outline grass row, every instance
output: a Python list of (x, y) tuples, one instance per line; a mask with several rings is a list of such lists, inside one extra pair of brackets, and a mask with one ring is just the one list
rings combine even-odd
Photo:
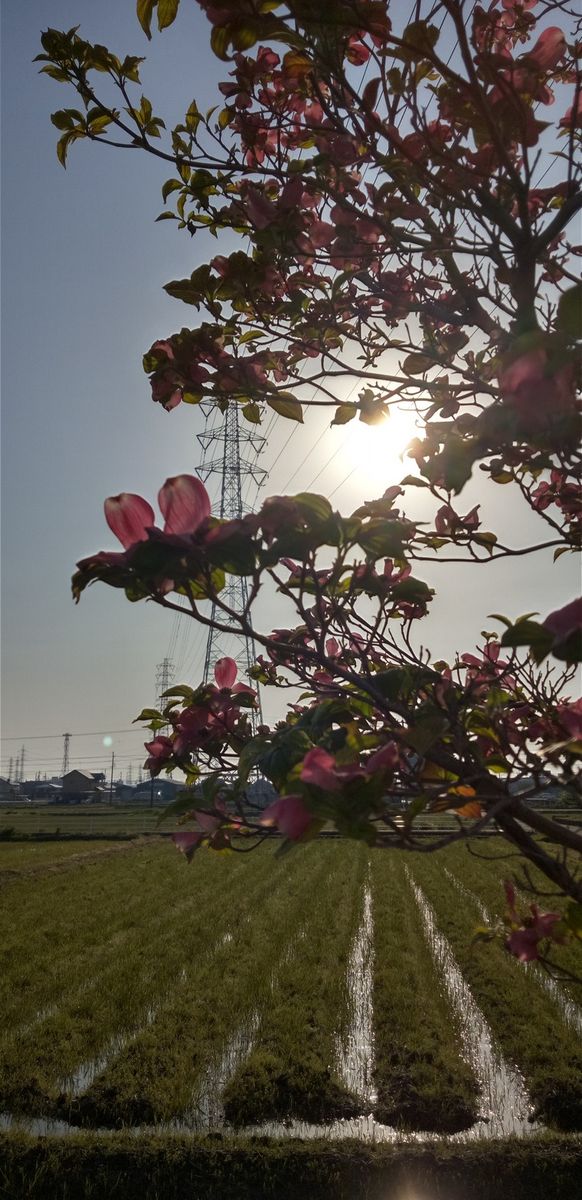
[(190, 907), (193, 890), (226, 886), (239, 874), (245, 878), (244, 865), (238, 857), (227, 865), (208, 854), (200, 856), (194, 872), (186, 871), (184, 861), (173, 846), (163, 843), (110, 858), (101, 858), (82, 863), (71, 874), (24, 881), (5, 892), (0, 917), (0, 1005), (4, 1031), (33, 1022), (37, 1013), (62, 1002), (78, 990), (84, 990), (92, 978), (99, 977), (132, 940), (146, 939), (164, 926), (169, 907), (177, 914), (181, 906)]
[(270, 1001), (264, 1013), (251, 1054), (234, 1074), (223, 1095), (226, 1119), (237, 1126), (295, 1117), (316, 1122), (361, 1112), (361, 1100), (351, 1094), (337, 1069), (338, 1040), (346, 1036), (351, 1015), (348, 976), (350, 953), (360, 922), (368, 855), (364, 846), (339, 844), (324, 848), (332, 871), (314, 898), (304, 936), (288, 959), (280, 965)]
[(413, 855), (410, 861), (415, 880), (425, 892), (436, 913), (439, 928), (449, 940), (460, 967), (505, 1057), (522, 1070), (535, 1110), (535, 1116), (546, 1124), (565, 1131), (582, 1130), (582, 1051), (577, 1036), (565, 1026), (555, 1004), (515, 962), (501, 952), (497, 944), (485, 943), (471, 944), (475, 924), (475, 911), (468, 902), (464, 903), (453, 883), (444, 875), (441, 862), (431, 856)]
[(124, 845), (117, 840), (100, 840), (95, 846), (83, 839), (77, 840), (28, 841), (0, 842), (0, 881), (5, 873), (18, 872), (39, 866), (48, 866), (61, 863), (68, 859), (97, 853)]
[(416, 1200), (430, 1195), (431, 1200), (527, 1200), (562, 1200), (576, 1195), (582, 1171), (582, 1148), (579, 1139), (551, 1136), (533, 1139), (447, 1145), (439, 1142), (428, 1146), (364, 1145), (355, 1141), (336, 1142), (259, 1139), (212, 1139), (142, 1136), (121, 1133), (104, 1136), (84, 1133), (68, 1138), (34, 1138), (17, 1133), (0, 1136), (0, 1194), (8, 1200), (21, 1196), (31, 1200), (111, 1200), (185, 1200), (297, 1200), (298, 1195), (314, 1200)]
[(160, 811), (160, 807), (151, 807), (147, 804), (107, 805), (99, 803), (94, 805), (69, 804), (65, 805), (42, 805), (0, 806), (0, 837), (59, 835), (66, 837), (76, 834), (92, 837), (153, 831)]
[(196, 959), (193, 978), (177, 991), (155, 1021), (116, 1056), (82, 1097), (67, 1110), (68, 1119), (85, 1124), (110, 1126), (160, 1123), (179, 1118), (196, 1125), (197, 1109), (209, 1073), (211, 1078), (228, 1046), (241, 1028), (247, 1028), (255, 1011), (270, 1002), (269, 988), (274, 964), (297, 935), (330, 871), (329, 856), (314, 847), (305, 847), (284, 864), (269, 863), (271, 870), (260, 891), (248, 889), (238, 894), (236, 906), (229, 910), (235, 940), (218, 945), (214, 953)]
[[(465, 886), (477, 894), (494, 918), (502, 918), (507, 908), (503, 885), (503, 881), (514, 877), (517, 884), (523, 877), (513, 857), (507, 859), (502, 852), (508, 848), (498, 838), (490, 842), (486, 848), (476, 847), (482, 855), (487, 850), (487, 858), (479, 857), (460, 846), (451, 847), (447, 852), (446, 862), (453, 875)], [(580, 982), (563, 981), (561, 986), (570, 997), (582, 1006), (582, 939), (560, 946), (553, 947), (551, 955), (558, 968), (562, 966), (578, 978)], [(530, 877), (542, 894), (537, 901), (542, 910), (563, 912), (568, 903), (563, 897), (553, 894), (554, 888), (535, 867), (527, 865)], [(518, 909), (525, 912), (536, 896), (521, 890), (518, 899)]]
[(405, 877), (403, 861), (386, 852), (377, 851), (372, 854), (372, 886), (374, 929), (373, 1003), (374, 1014), (376, 1118), (383, 1123), (405, 1129), (441, 1132), (455, 1132), (469, 1127), (477, 1120), (478, 1087), (471, 1069), (461, 1056), (459, 1032), (423, 932), (419, 911)]
[[(216, 862), (205, 872), (203, 857), (199, 876), (186, 870), (182, 859), (183, 878), (188, 890), (177, 905), (167, 900), (165, 909), (159, 910), (160, 895), (154, 890), (140, 921), (122, 941), (112, 940), (103, 947), (103, 962), (90, 978), (77, 991), (64, 995), (56, 1009), (5, 1043), (0, 1053), (0, 1101), (10, 1109), (45, 1111), (55, 1101), (67, 1077), (71, 1077), (80, 1065), (96, 1058), (115, 1035), (129, 1034), (145, 1023), (150, 1007), (166, 1000), (169, 988), (181, 985), (180, 972), (191, 969), (199, 957), (209, 952), (232, 925), (232, 913), (261, 886), (268, 887), (273, 868), (271, 852), (262, 850), (247, 864)], [(94, 889), (93, 902), (98, 907), (98, 889)]]

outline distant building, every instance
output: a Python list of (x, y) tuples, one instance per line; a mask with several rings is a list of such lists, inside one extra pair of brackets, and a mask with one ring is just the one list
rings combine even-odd
[(0, 778), (0, 803), (19, 802), (28, 801), (28, 796), (20, 784), (12, 782), (5, 778)]
[(25, 786), (26, 790), (34, 802), (57, 802), (62, 799), (63, 789), (61, 783), (57, 784), (45, 781), (35, 781)]
[[(154, 804), (164, 804), (172, 802), (175, 798), (178, 792), (184, 789), (185, 784), (157, 778), (153, 780), (153, 800)], [(138, 785), (133, 791), (132, 800), (137, 803), (150, 803), (152, 798), (152, 782)]]
[(62, 783), (62, 798), (64, 803), (73, 802), (93, 796), (99, 790), (97, 786), (95, 778), (93, 774), (76, 769), (69, 772), (63, 776)]
[(269, 780), (261, 777), (248, 784), (245, 790), (246, 799), (250, 807), (265, 808), (275, 800), (277, 796), (276, 790)]

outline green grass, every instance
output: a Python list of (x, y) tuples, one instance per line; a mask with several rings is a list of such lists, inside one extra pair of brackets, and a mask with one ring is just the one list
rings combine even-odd
[(364, 846), (339, 845), (320, 848), (329, 865), (326, 877), (308, 912), (304, 937), (292, 949), (291, 955), (277, 967), (274, 987), (258, 1031), (254, 1049), (226, 1087), (224, 1101), (226, 1118), (236, 1125), (253, 1124), (274, 1119), (300, 1118), (316, 1122), (354, 1114), (361, 1110), (361, 1102), (349, 1093), (336, 1068), (337, 1039), (347, 1032), (350, 1015), (346, 982), (350, 951), (361, 918), (363, 885), (367, 866), (367, 854)]
[[(530, 974), (496, 944), (487, 943), (471, 944), (477, 916), (472, 905), (461, 897), (451, 881), (443, 874), (442, 865), (435, 857), (418, 855), (411, 856), (410, 863), (415, 880), (425, 892), (436, 913), (438, 927), (449, 940), (462, 972), (491, 1028), (502, 1053), (522, 1071), (536, 1111), (535, 1116), (548, 1125), (568, 1132), (582, 1129), (582, 1052), (578, 1036), (563, 1023), (556, 1005), (533, 981)], [(466, 884), (470, 888), (472, 878), (467, 874)]]
[(2, 805), (0, 809), (0, 846), (7, 835), (2, 836), (2, 831), (13, 830), (11, 838), (58, 835), (62, 837), (77, 836), (96, 838), (135, 834), (155, 831), (157, 819), (162, 809), (141, 804), (125, 805), (111, 805), (98, 803), (89, 805), (78, 804), (52, 805), (21, 805), (13, 807)]
[[(21, 872), (28, 873), (36, 869), (66, 862), (67, 860), (101, 853), (113, 849), (118, 850), (121, 844), (116, 840), (100, 841), (96, 844), (88, 844), (86, 840), (56, 841), (30, 841), (0, 842), (0, 883), (5, 881), (5, 873), (14, 873), (16, 879)], [(125, 848), (125, 841), (121, 846)]]
[(555, 1137), (453, 1145), (438, 1143), (426, 1146), (363, 1145), (355, 1141), (318, 1141), (142, 1136), (120, 1133), (107, 1136), (83, 1133), (69, 1138), (35, 1138), (16, 1133), (0, 1137), (0, 1195), (5, 1200), (166, 1200), (340, 1200), (466, 1200), (575, 1200), (582, 1171), (582, 1149), (579, 1139)]
[[(443, 862), (460, 881), (465, 881), (470, 890), (476, 893), (488, 909), (493, 920), (502, 918), (507, 908), (503, 881), (515, 877), (518, 885), (524, 879), (514, 857), (506, 858), (507, 846), (499, 839), (494, 839), (484, 847), (475, 847), (482, 853), (487, 852), (487, 859), (468, 852), (466, 848), (458, 846), (448, 848)], [(582, 940), (575, 940), (563, 946), (553, 947), (550, 957), (555, 961), (559, 972), (560, 965), (578, 977), (579, 982), (564, 980), (560, 985), (566, 995), (582, 1006)], [(563, 912), (568, 902), (563, 897), (554, 894), (555, 889), (536, 867), (529, 866), (528, 870), (532, 880), (543, 894), (537, 901), (542, 910)], [(518, 910), (525, 913), (536, 897), (525, 891), (520, 891), (518, 898)]]
[(403, 860), (380, 850), (372, 853), (372, 886), (374, 929), (374, 965), (373, 994), (374, 1008), (376, 1116), (381, 1122), (406, 1129), (442, 1132), (453, 1132), (470, 1127), (477, 1119), (478, 1087), (472, 1071), (459, 1053), (459, 1031), (423, 933), (420, 916), (411, 889), (407, 886)]
[[(297, 847), (292, 854), (276, 857), (277, 843), (269, 843), (250, 855), (217, 855), (200, 850), (190, 868), (169, 842), (151, 839), (139, 844), (121, 843), (123, 852), (74, 855), (79, 842), (26, 844), (18, 875), (3, 889), (0, 910), (0, 1110), (64, 1115), (73, 1122), (110, 1126), (191, 1119), (208, 1070), (214, 1071), (236, 1030), (255, 1021), (256, 1037), (247, 1061), (234, 1062), (224, 1098), (228, 1118), (239, 1125), (294, 1116), (314, 1121), (365, 1111), (337, 1073), (337, 1044), (349, 1025), (351, 997), (346, 973), (360, 917), (369, 853), (364, 846), (333, 840)], [(505, 1056), (522, 1068), (540, 1120), (565, 1130), (582, 1129), (582, 1052), (552, 999), (498, 944), (470, 949), (478, 911), (442, 873), (445, 864), (491, 907), (504, 902), (499, 880), (505, 866), (476, 863), (455, 847), (442, 856), (372, 853), (375, 932), (375, 1006), (377, 1117), (406, 1129), (451, 1130), (470, 1125), (475, 1109), (475, 1082), (457, 1052), (458, 1029), (425, 944), (419, 916), (402, 873), (407, 862), (424, 891)], [(70, 1081), (80, 1065), (103, 1057), (103, 1065), (83, 1097), (74, 1094)], [(8, 843), (0, 847), (15, 864), (19, 847)]]
[[(271, 849), (264, 852), (260, 879), (253, 888), (247, 876), (247, 883), (225, 906), (225, 924), (219, 928), (232, 930), (234, 941), (221, 942), (216, 924), (210, 921), (214, 944), (192, 961), (192, 978), (177, 989), (153, 1024), (115, 1058), (68, 1114), (74, 1120), (95, 1125), (139, 1124), (170, 1120), (183, 1115), (190, 1120), (208, 1065), (219, 1060), (227, 1044), (240, 1025), (249, 1021), (255, 1008), (268, 1003), (272, 967), (298, 929), (320, 886), (325, 864), (311, 846), (306, 848), (280, 869), (270, 861)], [(253, 866), (246, 862), (245, 873)]]
[[(156, 886), (156, 871), (144, 879), (148, 887), (136, 921), (116, 939), (109, 936), (101, 949), (99, 968), (93, 958), (90, 964), (91, 973), (87, 979), (85, 958), (81, 958), (76, 975), (67, 969), (67, 989), (53, 1012), (4, 1043), (0, 1055), (0, 1096), (7, 1107), (48, 1112), (56, 1102), (62, 1083), (81, 1064), (97, 1057), (113, 1036), (131, 1034), (144, 1025), (151, 1004), (175, 1004), (182, 988), (181, 970), (192, 971), (232, 924), (233, 913), (240, 913), (262, 879), (264, 888), (272, 884), (271, 851), (260, 851), (249, 864), (238, 859), (232, 864), (210, 855), (200, 856), (197, 870), (187, 871), (181, 859), (181, 901)], [(177, 853), (169, 861), (163, 852), (165, 872), (171, 877)], [(93, 871), (93, 899), (97, 898), (101, 873)], [(168, 883), (157, 869), (157, 884)]]

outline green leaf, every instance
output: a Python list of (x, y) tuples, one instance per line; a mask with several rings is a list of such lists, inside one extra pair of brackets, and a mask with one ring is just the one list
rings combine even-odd
[(67, 112), (62, 109), (51, 114), (51, 121), (54, 126), (61, 131), (73, 129), (74, 124), (73, 117)]
[(166, 181), (162, 188), (162, 196), (164, 203), (167, 202), (168, 196), (173, 192), (182, 188), (182, 181), (177, 179), (173, 178)]
[(375, 689), (383, 696), (389, 699), (397, 699), (401, 696), (403, 692), (408, 692), (411, 682), (411, 675), (407, 668), (397, 667), (379, 672), (371, 677), (370, 681)]
[(141, 26), (149, 40), (151, 40), (151, 22), (154, 6), (157, 0), (137, 0), (136, 10), (138, 19)]
[(358, 406), (354, 403), (345, 403), (339, 405), (336, 409), (331, 425), (342, 425), (347, 423), (355, 417), (358, 411)]
[(417, 816), (421, 814), (426, 808), (428, 801), (428, 797), (420, 795), (421, 796), (414, 797), (409, 803), (404, 814), (406, 822), (409, 823)]
[(446, 717), (442, 714), (436, 712), (421, 718), (416, 724), (409, 728), (405, 736), (407, 741), (418, 753), (423, 754), (439, 739), (448, 728), (449, 723)]
[(230, 125), (236, 115), (234, 109), (226, 107), (219, 112), (218, 123), (219, 129), (224, 130), (229, 125)]
[(162, 693), (162, 698), (176, 697), (187, 700), (191, 702), (194, 696), (194, 691), (189, 685), (177, 685)]
[(429, 25), (423, 20), (419, 20), (408, 25), (403, 34), (402, 41), (407, 44), (401, 48), (400, 52), (404, 58), (415, 60), (423, 57), (434, 48), (439, 38), (439, 29), (433, 25)]
[(474, 533), (472, 539), (476, 543), (485, 547), (491, 555), (498, 540), (494, 533), (487, 531)]
[(582, 904), (572, 901), (568, 905), (564, 917), (564, 922), (566, 926), (577, 938), (582, 939)]
[(541, 662), (547, 655), (552, 647), (554, 635), (542, 625), (530, 619), (521, 619), (505, 630), (501, 640), (501, 646), (512, 648), (524, 646), (529, 647), (536, 662)]
[(558, 305), (556, 326), (559, 331), (577, 339), (582, 337), (582, 283), (578, 283), (562, 294)]
[(405, 527), (400, 521), (378, 518), (374, 518), (367, 523), (359, 534), (357, 541), (367, 555), (375, 559), (382, 557), (399, 558), (403, 556)]
[(392, 589), (392, 595), (394, 599), (414, 603), (426, 603), (432, 598), (433, 590), (423, 581), (411, 576), (406, 579), (396, 584)]
[(250, 422), (254, 424), (261, 424), (261, 410), (259, 405), (255, 402), (250, 402), (243, 406), (242, 411), (243, 416)]
[(231, 40), (231, 28), (227, 25), (215, 25), (212, 30), (210, 42), (211, 48), (217, 57), (223, 61), (227, 61), (228, 57), (228, 50)]
[(162, 715), (159, 711), (152, 708), (143, 708), (139, 716), (134, 719), (133, 723), (146, 720), (148, 721), (161, 719)]
[(271, 746), (271, 742), (270, 738), (264, 735), (259, 735), (246, 743), (239, 755), (238, 764), (238, 773), (239, 781), (243, 786), (247, 782), (251, 771), (258, 762), (265, 751)]
[(303, 424), (303, 412), (301, 403), (294, 397), (289, 394), (284, 395), (282, 394), (277, 397), (267, 398), (267, 405), (275, 412), (285, 418), (294, 420)]
[(400, 481), (400, 486), (408, 486), (423, 487), (425, 488), (429, 486), (427, 482), (420, 478), (415, 477), (411, 475), (408, 475)]
[(424, 374), (430, 369), (438, 365), (432, 357), (419, 353), (414, 353), (407, 356), (402, 365), (402, 370), (406, 373), (411, 375)]
[(158, 0), (158, 27), (160, 31), (172, 24), (177, 14), (180, 2), (180, 0)]
[(293, 497), (295, 503), (304, 517), (309, 518), (315, 517), (318, 520), (324, 522), (330, 519), (333, 513), (332, 507), (328, 499), (318, 493), (300, 493)]

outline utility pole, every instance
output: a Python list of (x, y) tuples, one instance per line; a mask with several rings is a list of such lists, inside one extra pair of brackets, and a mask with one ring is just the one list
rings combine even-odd
[(111, 763), (110, 784), (110, 804), (113, 805), (113, 775), (114, 771), (115, 755), (112, 751)]
[(63, 750), (62, 773), (62, 778), (69, 772), (69, 749), (71, 736), (69, 732), (63, 734), (64, 743)]

